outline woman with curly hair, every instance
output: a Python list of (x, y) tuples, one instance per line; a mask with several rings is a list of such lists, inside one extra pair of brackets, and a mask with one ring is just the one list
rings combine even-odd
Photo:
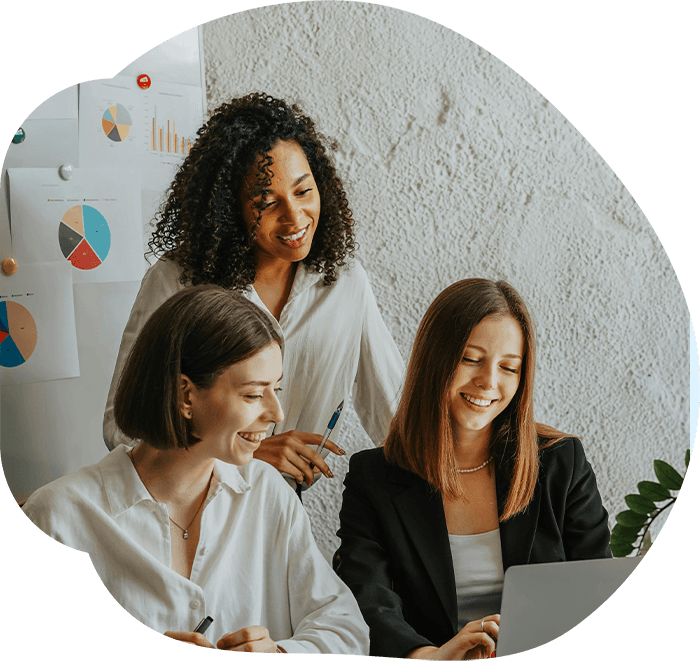
[[(284, 341), (284, 380), (280, 398), (285, 417), (284, 423), (275, 425), (255, 456), (309, 486), (319, 471), (330, 478), (334, 475), (315, 447), (338, 404), (350, 396), (365, 430), (377, 445), (386, 437), (404, 372), (403, 361), (380, 315), (364, 268), (352, 257), (355, 247), (353, 215), (329, 153), (336, 147), (318, 132), (314, 123), (299, 107), (257, 92), (222, 104), (198, 132), (198, 137), (168, 191), (149, 244), (149, 253), (159, 259), (146, 273), (122, 338), (104, 418), (104, 439), (109, 449), (121, 443), (134, 443), (119, 432), (114, 421), (114, 392), (134, 339), (150, 314), (167, 298), (184, 287), (210, 282), (240, 292), (265, 312)], [(325, 447), (339, 456), (345, 452), (329, 440)]]

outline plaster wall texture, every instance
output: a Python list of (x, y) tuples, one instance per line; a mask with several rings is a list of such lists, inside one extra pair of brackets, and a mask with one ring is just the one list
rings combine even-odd
[[(514, 71), (475, 43), (436, 23), (399, 10), (363, 3), (314, 2), (280, 5), (231, 15), (203, 26), (208, 110), (233, 97), (259, 90), (298, 103), (317, 121), (322, 132), (340, 142), (336, 158), (357, 223), (358, 257), (368, 271), (381, 312), (406, 362), (419, 321), (430, 302), (449, 283), (467, 277), (503, 278), (516, 287), (528, 303), (538, 331), (538, 362), (535, 397), (536, 419), (581, 437), (597, 477), (602, 497), (611, 517), (626, 507), (622, 498), (642, 479), (654, 479), (652, 460), (660, 457), (681, 469), (689, 437), (688, 310), (672, 267), (656, 235), (629, 193), (596, 151), (552, 105)], [(336, 531), (347, 459), (333, 458), (334, 480), (323, 480), (304, 496), (318, 542), (328, 559), (337, 546)], [(352, 410), (337, 441), (350, 453), (372, 446)]]

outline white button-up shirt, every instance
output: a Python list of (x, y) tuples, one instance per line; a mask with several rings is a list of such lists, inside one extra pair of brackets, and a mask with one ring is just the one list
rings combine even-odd
[(274, 468), (256, 459), (241, 468), (216, 461), (212, 484), (202, 510), (199, 541), (189, 580), (171, 569), (170, 529), (167, 507), (150, 497), (127, 455), (127, 446), (120, 445), (100, 462), (53, 482), (34, 493), (22, 509), (46, 534), (71, 547), (89, 553), (99, 575), (114, 598), (138, 620), (158, 631), (192, 631), (207, 614), (215, 620), (205, 635), (214, 645), (223, 635), (248, 626), (262, 625), (268, 628), (271, 638), (290, 653), (325, 653), (368, 654), (368, 631), (353, 595), (332, 570), (316, 546), (305, 510)]
[[(404, 375), (403, 360), (380, 314), (365, 271), (358, 261), (338, 270), (339, 277), (332, 286), (323, 286), (322, 274), (310, 273), (301, 265), (297, 268), (291, 292), (278, 322), (268, 310), (252, 286), (242, 293), (266, 313), (284, 340), (283, 380), (279, 397), (286, 420), (269, 430), (271, 434), (294, 430), (322, 434), (337, 406), (352, 393), (354, 407), (365, 430), (376, 446), (384, 441), (397, 405)], [(134, 444), (118, 430), (114, 421), (114, 397), (118, 380), (135, 339), (151, 313), (168, 298), (185, 287), (179, 280), (182, 270), (173, 260), (160, 259), (145, 275), (124, 332), (110, 389), (104, 419), (104, 440), (110, 449), (119, 443)], [(337, 436), (344, 417), (342, 413), (332, 438)]]

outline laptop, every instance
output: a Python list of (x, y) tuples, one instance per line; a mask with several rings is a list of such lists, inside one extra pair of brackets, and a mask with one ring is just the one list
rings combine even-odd
[(565, 633), (581, 622), (607, 600), (631, 574), (643, 557), (617, 558), (512, 566), (506, 570), (502, 595), (500, 628), (496, 656), (501, 657), (529, 650), (549, 642)]

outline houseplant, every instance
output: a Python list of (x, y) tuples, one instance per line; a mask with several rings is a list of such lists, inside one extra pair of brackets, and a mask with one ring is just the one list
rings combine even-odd
[[(660, 514), (673, 506), (683, 482), (683, 476), (669, 464), (657, 458), (654, 462), (654, 470), (658, 482), (650, 481), (640, 481), (637, 486), (638, 492), (629, 494), (624, 498), (628, 508), (617, 515), (615, 525), (611, 531), (610, 548), (614, 557), (625, 557), (635, 552), (635, 556), (644, 554), (651, 545), (650, 527)], [(685, 453), (685, 467), (686, 471), (690, 458), (690, 449)]]

